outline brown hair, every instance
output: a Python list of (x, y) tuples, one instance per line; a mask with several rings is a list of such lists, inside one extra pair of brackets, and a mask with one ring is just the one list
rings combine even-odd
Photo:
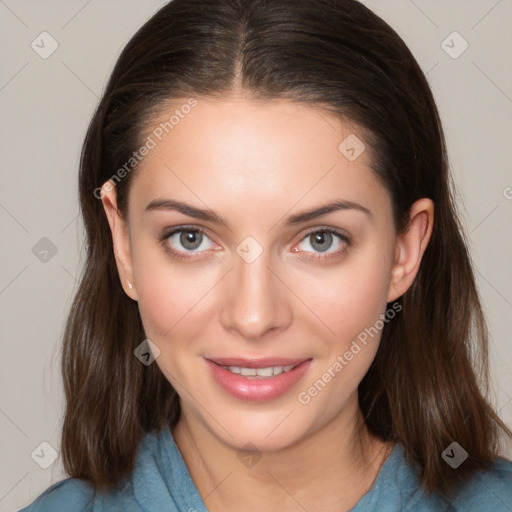
[[(444, 139), (439, 115), (425, 76), (401, 38), (385, 22), (356, 0), (175, 0), (160, 9), (131, 39), (119, 57), (88, 130), (82, 151), (79, 183), (81, 210), (87, 235), (87, 259), (65, 329), (62, 364), (66, 401), (62, 438), (63, 462), (68, 475), (88, 480), (99, 488), (113, 487), (132, 472), (139, 443), (145, 434), (176, 423), (180, 414), (178, 396), (156, 364), (144, 366), (132, 352), (146, 338), (136, 303), (123, 292), (115, 263), (110, 230), (96, 190), (140, 148), (144, 126), (174, 98), (223, 96), (238, 88), (261, 100), (286, 99), (322, 107), (358, 124), (365, 130), (365, 141), (374, 156), (372, 168), (391, 195), (397, 233), (406, 229), (410, 205), (419, 198), (431, 198), (436, 208), (433, 232), (414, 283), (398, 301), (404, 311), (383, 328), (381, 344), (373, 364), (359, 386), (360, 406), (370, 431), (382, 439), (403, 442), (407, 458), (419, 465), (422, 481), (428, 491), (448, 492), (476, 471), (488, 467), (497, 453), (500, 428), (512, 436), (483, 396), (487, 393), (487, 332), (464, 235), (456, 213)], [(470, 456), (455, 472), (441, 457), (442, 451), (456, 440)], [(117, 183), (118, 209), (126, 215), (128, 190), (136, 169)]]

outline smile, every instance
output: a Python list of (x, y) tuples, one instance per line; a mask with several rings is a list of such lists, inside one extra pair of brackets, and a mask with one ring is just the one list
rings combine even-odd
[[(312, 359), (302, 360), (262, 360), (258, 361), (242, 360), (222, 360), (218, 359), (214, 361), (205, 359), (208, 368), (213, 379), (223, 391), (234, 397), (242, 400), (255, 401), (273, 400), (287, 393), (300, 380), (311, 365)], [(277, 364), (285, 362), (289, 364)]]

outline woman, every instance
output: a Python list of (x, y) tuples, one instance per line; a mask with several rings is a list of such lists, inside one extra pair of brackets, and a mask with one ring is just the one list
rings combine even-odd
[(512, 463), (498, 456), (498, 434), (512, 435), (485, 399), (485, 381), (487, 333), (465, 240), (455, 211), (443, 133), (435, 103), (422, 71), (400, 37), (370, 10), (354, 0), (174, 0), (154, 15), (133, 37), (119, 58), (86, 136), (81, 159), (80, 197), (88, 244), (88, 257), (66, 328), (62, 366), (67, 406), (62, 435), (62, 459), (70, 477), (47, 490), (25, 511), (69, 510), (221, 511), (300, 510), (344, 511), (393, 510), (510, 510), (512, 506)]

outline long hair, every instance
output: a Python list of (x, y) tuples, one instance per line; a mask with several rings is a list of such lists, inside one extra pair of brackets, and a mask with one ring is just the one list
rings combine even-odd
[[(178, 395), (155, 363), (145, 367), (132, 352), (146, 338), (136, 302), (124, 293), (115, 264), (111, 233), (97, 190), (127, 163), (142, 143), (145, 126), (174, 99), (226, 96), (235, 89), (248, 92), (256, 100), (286, 99), (326, 109), (362, 127), (372, 158), (372, 170), (392, 197), (394, 227), (401, 234), (407, 225), (410, 206), (419, 198), (431, 198), (436, 206), (433, 232), (416, 277), (409, 290), (397, 300), (403, 312), (384, 326), (379, 352), (359, 387), (359, 403), (369, 430), (379, 438), (403, 443), (407, 458), (419, 466), (422, 482), (428, 491), (448, 492), (477, 471), (489, 467), (497, 452), (500, 429), (511, 435), (487, 401), (487, 331), (465, 237), (458, 218), (440, 118), (426, 78), (402, 39), (385, 22), (356, 0), (175, 0), (164, 6), (136, 32), (120, 55), (87, 132), (81, 155), (79, 182), (80, 205), (86, 232), (86, 260), (64, 333), (62, 366), (66, 403), (62, 434), (63, 463), (68, 475), (87, 480), (100, 489), (113, 487), (132, 472), (139, 443), (146, 433), (174, 425), (180, 418)], [(469, 457), (455, 472), (440, 455), (454, 440), (469, 452)], [(126, 215), (128, 191), (137, 167), (116, 184), (119, 212)]]

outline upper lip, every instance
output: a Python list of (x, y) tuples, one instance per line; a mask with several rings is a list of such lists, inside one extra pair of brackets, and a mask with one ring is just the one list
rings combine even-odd
[(228, 357), (215, 357), (213, 358), (206, 358), (210, 361), (221, 366), (233, 366), (247, 368), (263, 368), (279, 366), (295, 366), (312, 358), (287, 358), (279, 357), (259, 358), (261, 359), (253, 358), (249, 359)]

